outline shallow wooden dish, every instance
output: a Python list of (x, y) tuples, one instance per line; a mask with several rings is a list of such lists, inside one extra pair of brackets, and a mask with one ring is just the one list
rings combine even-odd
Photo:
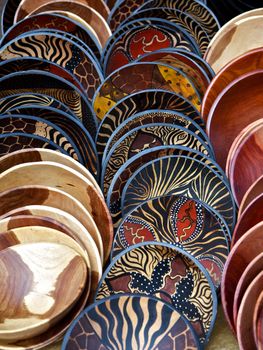
[(262, 253), (263, 239), (262, 231), (263, 229), (263, 222), (260, 222), (246, 233), (231, 250), (224, 271), (221, 286), (221, 298), (225, 316), (231, 329), (235, 332), (233, 313), (234, 296), (237, 285), (239, 280), (247, 266), (258, 254)]
[(0, 158), (0, 173), (5, 171), (16, 165), (33, 162), (39, 162), (46, 161), (53, 162), (64, 165), (78, 172), (84, 176), (93, 184), (96, 189), (98, 193), (102, 194), (101, 190), (97, 182), (94, 177), (89, 170), (88, 170), (78, 162), (74, 162), (72, 158), (61, 153), (50, 150), (44, 149), (27, 149), (19, 151), (10, 153)]
[(246, 133), (239, 142), (231, 155), (229, 170), (229, 174), (230, 182), (233, 194), (237, 204), (240, 204), (246, 192), (249, 188), (263, 173), (263, 119), (260, 119), (249, 125)]
[[(237, 135), (247, 126), (251, 123), (259, 119), (263, 109), (262, 106), (263, 87), (261, 82), (263, 78), (263, 70), (257, 70), (246, 74), (233, 81), (222, 91), (213, 104), (207, 122), (207, 132), (212, 144), (214, 148), (215, 154), (217, 161), (222, 168), (225, 169), (227, 156), (231, 146)], [(222, 142), (222, 135), (224, 135), (224, 142)]]
[[(95, 224), (91, 216), (84, 206), (73, 197), (60, 190), (41, 186), (26, 186), (22, 187), (19, 187), (0, 193), (0, 218), (6, 217), (7, 213), (21, 207), (33, 205), (44, 205), (60, 209), (69, 213), (82, 223), (91, 235), (95, 242), (102, 244), (101, 237)], [(93, 297), (102, 273), (102, 264), (100, 259), (94, 259), (92, 267), (90, 298)]]
[(262, 175), (252, 184), (243, 197), (239, 209), (239, 214), (238, 212), (239, 218), (241, 215), (255, 198), (257, 198), (263, 191), (263, 175)]
[(56, 1), (54, 2), (50, 2), (45, 5), (39, 7), (30, 13), (30, 16), (37, 14), (43, 13), (49, 11), (53, 11), (66, 10), (75, 14), (82, 18), (87, 24), (93, 28), (103, 48), (109, 38), (112, 34), (111, 30), (105, 19), (94, 9), (92, 7), (82, 3), (77, 2), (61, 1)]
[(238, 219), (236, 226), (234, 230), (231, 243), (231, 247), (233, 248), (234, 246), (243, 235), (252, 227), (258, 223), (263, 220), (263, 210), (262, 212), (263, 204), (263, 193), (262, 193), (252, 201)]
[[(65, 337), (61, 349), (66, 350), (80, 350), (84, 341), (86, 350), (96, 350), (110, 348), (112, 343), (116, 341), (115, 327), (118, 323), (118, 349), (131, 349), (131, 339), (134, 339), (133, 346), (136, 346), (136, 350), (151, 350), (153, 347), (168, 350), (172, 350), (176, 347), (179, 349), (190, 348), (194, 350), (200, 349), (201, 347), (194, 331), (190, 324), (179, 312), (172, 308), (162, 300), (148, 296), (128, 295), (113, 296), (105, 300), (99, 301), (87, 308), (72, 324)], [(155, 310), (157, 316), (155, 319), (147, 316)], [(158, 324), (159, 315), (162, 316), (162, 323)], [(118, 314), (118, 319), (110, 317), (114, 314)], [(96, 342), (93, 336), (96, 329)], [(131, 338), (125, 336), (127, 333), (131, 335)], [(152, 338), (152, 332), (157, 337)], [(130, 322), (131, 315), (134, 322)], [(170, 338), (170, 334), (173, 334), (173, 339)], [(110, 329), (106, 326), (111, 324)], [(183, 331), (184, 337), (181, 336)], [(81, 331), (85, 328), (85, 332)]]
[(214, 78), (205, 93), (202, 103), (201, 113), (204, 120), (206, 121), (208, 118), (209, 112), (213, 104), (217, 97), (229, 84), (242, 75), (258, 69), (263, 69), (263, 48), (259, 48), (254, 50), (247, 52), (232, 61), (222, 68)]
[(255, 343), (253, 329), (253, 320), (254, 312), (257, 300), (260, 295), (262, 291), (263, 285), (263, 271), (261, 271), (251, 282), (244, 294), (238, 311), (237, 324), (237, 337), (240, 349), (243, 350), (257, 349), (257, 344)]
[(248, 265), (242, 274), (237, 285), (235, 292), (234, 298), (233, 313), (233, 317), (236, 330), (237, 330), (237, 318), (240, 306), (244, 295), (250, 284), (257, 276), (262, 270), (263, 272), (263, 253), (261, 253), (255, 257)]
[[(76, 251), (69, 247), (61, 244), (49, 243), (31, 243), (27, 244), (19, 244), (0, 251), (1, 279), (1, 320), (0, 329), (1, 341), (6, 340), (19, 340), (35, 336), (42, 333), (55, 324), (72, 308), (79, 297), (84, 287), (87, 276), (87, 272), (84, 260)], [(9, 293), (14, 289), (15, 293)], [(69, 286), (68, 280), (72, 282)], [(22, 321), (18, 322), (21, 317)]]
[(47, 186), (60, 189), (76, 198), (88, 211), (93, 218), (98, 228), (102, 238), (104, 251), (104, 257), (105, 261), (108, 259), (112, 243), (113, 235), (113, 230), (111, 218), (107, 207), (103, 199), (94, 186), (90, 181), (79, 173), (66, 166), (57, 163), (49, 162), (43, 162), (39, 163), (28, 163), (18, 165), (4, 172), (0, 175), (1, 187), (2, 191), (6, 191), (15, 187), (31, 185), (36, 185)]
[(262, 47), (263, 43), (263, 37), (260, 35), (263, 29), (262, 24), (262, 19), (263, 13), (262, 9), (248, 12), (233, 19), (221, 28), (211, 42), (205, 55), (206, 60), (216, 73), (227, 64), (234, 59), (251, 50), (257, 48)]
[(258, 350), (262, 350), (263, 346), (263, 338), (262, 334), (263, 320), (263, 291), (262, 291), (259, 296), (256, 303), (254, 310), (253, 321), (253, 325), (254, 339), (255, 343), (257, 346)]

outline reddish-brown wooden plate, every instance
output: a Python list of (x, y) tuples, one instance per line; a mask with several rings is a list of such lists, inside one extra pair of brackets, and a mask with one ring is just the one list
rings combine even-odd
[(239, 208), (239, 214), (238, 212), (239, 218), (241, 215), (255, 198), (257, 198), (263, 191), (263, 175), (262, 175), (252, 184), (243, 197), (242, 201)]

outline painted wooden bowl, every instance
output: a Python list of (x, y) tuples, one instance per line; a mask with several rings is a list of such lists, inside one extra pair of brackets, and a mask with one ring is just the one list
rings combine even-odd
[(0, 173), (5, 171), (16, 165), (33, 162), (39, 162), (46, 161), (53, 162), (64, 165), (78, 172), (84, 176), (93, 184), (96, 189), (98, 193), (102, 194), (101, 190), (97, 182), (90, 172), (83, 166), (79, 162), (75, 162), (72, 158), (61, 153), (50, 150), (44, 149), (26, 149), (19, 151), (10, 153), (0, 158)]
[[(117, 229), (119, 225), (122, 218), (121, 207), (121, 203), (122, 193), (124, 189), (126, 184), (132, 175), (141, 167), (147, 163), (154, 161), (159, 158), (167, 156), (178, 156), (183, 155), (191, 158), (196, 159), (206, 164), (215, 171), (218, 175), (226, 180), (226, 179), (222, 172), (215, 162), (214, 162), (209, 158), (205, 156), (200, 152), (186, 147), (173, 145), (171, 146), (162, 146), (149, 149), (141, 152), (130, 159), (121, 167), (119, 169), (114, 176), (108, 191), (106, 201), (112, 217), (114, 228)], [(221, 216), (220, 221), (225, 221)], [(225, 228), (228, 225), (225, 223)], [(228, 234), (230, 237), (230, 232)]]
[(251, 185), (243, 197), (239, 209), (239, 218), (241, 215), (255, 198), (257, 198), (263, 191), (263, 175), (262, 175)]
[(188, 252), (196, 258), (207, 270), (217, 289), (220, 285), (223, 269), (225, 263), (229, 252), (228, 237), (217, 217), (200, 202), (186, 197), (180, 196), (170, 195), (153, 199), (144, 203), (128, 214), (121, 223), (115, 235), (113, 245), (111, 257), (113, 258), (127, 248), (136, 244), (149, 241), (164, 242), (173, 244)]
[[(0, 193), (0, 212), (1, 218), (6, 216), (11, 211), (25, 206), (38, 205), (43, 205), (62, 210), (70, 214), (83, 224), (83, 225), (91, 235), (95, 242), (98, 248), (102, 245), (101, 237), (97, 227), (89, 213), (82, 204), (73, 197), (60, 190), (41, 186), (26, 186), (22, 187), (18, 187), (11, 190)], [(91, 286), (91, 296), (95, 291), (97, 285), (102, 273), (102, 265), (99, 259), (93, 259), (94, 263), (92, 268), (93, 270)]]
[(99, 125), (96, 142), (99, 158), (102, 158), (106, 144), (112, 133), (126, 120), (135, 114), (152, 109), (164, 109), (173, 110), (183, 114), (197, 122), (205, 128), (205, 127), (199, 113), (191, 103), (186, 99), (178, 94), (159, 89), (151, 89), (147, 90), (139, 91), (136, 93), (128, 95), (116, 103), (108, 112), (104, 117)]
[[(263, 76), (263, 70), (257, 70), (246, 74), (235, 80), (222, 91), (215, 101), (210, 111), (207, 123), (207, 131), (214, 149), (217, 161), (222, 168), (225, 168), (227, 156), (231, 146), (237, 135), (247, 126), (254, 121), (258, 120), (262, 110), (262, 105), (261, 101), (263, 94), (263, 87), (261, 83)], [(222, 135), (224, 135), (224, 142), (222, 142)]]
[[(65, 337), (62, 346), (62, 350), (69, 350), (73, 349), (80, 350), (84, 341), (86, 350), (96, 350), (110, 348), (113, 341), (116, 350), (136, 348), (136, 350), (150, 350), (157, 347), (163, 349), (172, 350), (176, 347), (180, 349), (190, 348), (194, 350), (202, 348), (197, 337), (189, 322), (177, 311), (168, 304), (161, 300), (153, 297), (132, 295), (117, 295), (97, 302), (85, 309), (81, 315), (72, 324)], [(148, 317), (147, 315), (152, 314), (154, 309), (156, 317)], [(157, 322), (160, 317), (162, 320), (161, 325)], [(131, 316), (134, 322), (129, 321)], [(113, 317), (118, 314), (118, 318)], [(116, 331), (114, 325), (117, 326)]]
[(254, 340), (256, 345), (259, 350), (262, 350), (263, 346), (262, 328), (263, 324), (263, 291), (262, 291), (259, 296), (256, 303), (254, 310), (253, 320), (253, 324)]
[(86, 208), (93, 218), (98, 228), (102, 238), (104, 251), (105, 262), (109, 256), (112, 243), (113, 231), (111, 218), (107, 207), (103, 199), (100, 194), (98, 194), (94, 186), (86, 177), (66, 166), (57, 163), (49, 162), (42, 162), (40, 163), (28, 163), (18, 165), (4, 172), (0, 175), (1, 187), (2, 191), (14, 188), (20, 186), (34, 185), (49, 186), (53, 188), (58, 188), (71, 195), (74, 197)]
[(236, 226), (234, 230), (232, 238), (231, 247), (233, 248), (234, 246), (245, 233), (252, 227), (258, 223), (263, 220), (263, 195), (262, 193), (252, 201), (238, 219)]
[[(246, 192), (249, 188), (263, 173), (263, 119), (259, 119), (259, 120), (249, 125), (246, 133), (240, 140), (232, 154), (230, 156), (229, 177), (233, 195), (238, 205), (240, 204)], [(242, 177), (240, 176), (242, 173)]]
[(204, 120), (206, 121), (213, 104), (217, 97), (229, 84), (242, 75), (258, 69), (263, 69), (263, 48), (259, 48), (254, 50), (247, 52), (233, 60), (223, 67), (214, 78), (208, 88), (203, 99), (201, 113)]
[[(119, 101), (126, 96), (139, 91), (149, 89), (161, 89), (176, 93), (181, 90), (183, 96), (187, 98), (188, 94), (184, 95), (180, 87), (180, 76), (184, 81), (184, 73), (178, 76), (178, 71), (171, 66), (149, 62), (142, 63), (138, 62), (127, 65), (114, 72), (108, 76), (98, 89), (93, 100), (93, 107), (98, 118), (102, 119), (111, 108)], [(200, 104), (196, 99), (197, 108), (200, 109)], [(130, 80), (126, 80), (128, 76)]]
[(259, 297), (262, 291), (263, 283), (263, 270), (253, 280), (250, 284), (245, 292), (241, 302), (240, 307), (238, 311), (237, 324), (237, 337), (240, 349), (244, 350), (257, 349), (257, 344), (255, 343), (253, 329), (253, 321), (254, 311), (258, 297)]
[(82, 3), (77, 2), (61, 1), (54, 2), (50, 2), (45, 5), (39, 7), (30, 13), (30, 17), (32, 15), (43, 13), (48, 11), (52, 11), (63, 10), (67, 9), (67, 11), (71, 12), (77, 15), (83, 19), (87, 24), (89, 26), (94, 30), (97, 36), (102, 47), (104, 46), (109, 38), (112, 34), (111, 30), (105, 19), (92, 7)]
[(237, 285), (239, 280), (247, 266), (258, 254), (262, 253), (263, 239), (262, 233), (263, 227), (263, 222), (260, 222), (255, 226), (248, 231), (237, 243), (232, 249), (226, 263), (223, 275), (221, 286), (221, 296), (222, 304), (225, 316), (231, 329), (235, 332), (233, 316), (233, 312), (234, 296)]
[(234, 296), (233, 313), (233, 318), (235, 326), (236, 331), (237, 329), (237, 318), (240, 306), (244, 295), (246, 291), (251, 283), (263, 269), (263, 253), (261, 253), (255, 257), (248, 265), (242, 274), (237, 285)]
[[(165, 243), (155, 242), (147, 242), (139, 244), (127, 249), (113, 260), (104, 273), (98, 288), (97, 300), (100, 300), (111, 295), (126, 293), (136, 293), (156, 296), (168, 302), (190, 322), (195, 330), (201, 342), (208, 340), (214, 320), (217, 300), (213, 284), (207, 272), (199, 262), (189, 254), (177, 247)], [(176, 276), (181, 277), (176, 280)], [(193, 300), (198, 300), (198, 304)], [(205, 291), (204, 295), (201, 290)]]
[(226, 25), (217, 33), (217, 37), (211, 42), (205, 55), (205, 59), (211, 66), (216, 73), (232, 60), (253, 49), (262, 47), (263, 41), (261, 34), (263, 28), (262, 23), (262, 17), (263, 13), (261, 8), (261, 11), (256, 10), (256, 12), (246, 15), (246, 14), (240, 18), (234, 19)]
[[(19, 244), (0, 251), (1, 279), (1, 319), (0, 330), (1, 340), (18, 340), (28, 338), (40, 334), (59, 321), (72, 307), (80, 295), (84, 287), (87, 274), (85, 263), (80, 255), (70, 247), (61, 244), (47, 243), (31, 243), (27, 244)], [(17, 293), (9, 292), (13, 290)], [(67, 283), (70, 279), (71, 283)], [(22, 318), (22, 322), (18, 320)]]

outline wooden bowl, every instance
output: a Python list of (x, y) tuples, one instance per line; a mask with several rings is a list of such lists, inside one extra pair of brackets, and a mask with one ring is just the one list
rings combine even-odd
[(263, 291), (262, 291), (259, 296), (256, 303), (254, 310), (253, 320), (253, 324), (254, 340), (257, 346), (257, 348), (258, 350), (262, 350), (263, 346), (263, 338), (262, 334), (263, 326)]
[(206, 61), (207, 61), (216, 73), (232, 60), (253, 49), (263, 47), (263, 39), (261, 35), (263, 28), (263, 12), (261, 8), (260, 14), (253, 13), (253, 17), (249, 15), (240, 19), (238, 19), (231, 23), (221, 28), (217, 35), (217, 40), (214, 40), (209, 46), (205, 56)]
[(263, 69), (263, 48), (259, 48), (254, 50), (247, 52), (232, 61), (222, 68), (214, 78), (207, 89), (204, 97), (202, 103), (201, 113), (204, 120), (207, 121), (210, 110), (214, 102), (219, 94), (231, 83), (236, 79), (241, 76), (252, 71), (259, 69)]
[[(162, 300), (148, 296), (128, 295), (117, 295), (95, 303), (87, 308), (72, 324), (65, 337), (62, 346), (62, 350), (80, 350), (84, 341), (86, 350), (94, 350), (107, 349), (111, 349), (111, 344), (116, 342), (116, 334), (114, 330), (118, 328), (118, 349), (131, 349), (131, 338), (136, 342), (136, 350), (157, 348), (160, 349), (172, 350), (176, 348), (181, 349), (189, 349), (196, 350), (201, 348), (197, 337), (189, 322), (177, 311)], [(157, 317), (148, 317), (154, 311)], [(162, 318), (161, 324), (158, 323), (159, 317)], [(96, 342), (93, 336), (96, 330)], [(134, 322), (130, 322), (131, 316)], [(118, 315), (118, 318), (111, 316)], [(128, 333), (132, 338), (127, 337)], [(170, 338), (172, 333), (173, 339)], [(111, 327), (107, 327), (110, 323)], [(85, 332), (81, 331), (85, 328)], [(184, 335), (182, 338), (182, 331)]]
[[(29, 0), (22, 0), (19, 4), (19, 5), (16, 11), (14, 19), (14, 23), (21, 21), (24, 18), (33, 12), (38, 8), (41, 6), (47, 5), (51, 2), (47, 0), (41, 0), (37, 2), (32, 2)], [(110, 11), (106, 4), (103, 0), (78, 0), (78, 4), (79, 3), (90, 6), (92, 8), (97, 11), (107, 20)], [(64, 8), (66, 8), (69, 12), (69, 10), (66, 3)], [(56, 3), (56, 0), (55, 2), (52, 3)]]
[(255, 198), (257, 198), (263, 191), (263, 175), (262, 175), (252, 184), (243, 197), (243, 198), (240, 205), (238, 214), (240, 218), (241, 215)]
[(0, 173), (5, 171), (16, 165), (33, 162), (40, 162), (44, 161), (55, 162), (66, 166), (78, 172), (87, 178), (94, 186), (99, 194), (103, 196), (100, 188), (97, 182), (92, 174), (82, 165), (78, 162), (74, 162), (72, 158), (61, 153), (50, 150), (42, 149), (26, 149), (22, 150), (8, 154), (0, 158)]
[(261, 293), (263, 288), (263, 271), (261, 271), (253, 280), (245, 292), (241, 302), (240, 307), (238, 311), (237, 324), (237, 337), (240, 350), (249, 350), (258, 348), (254, 340), (253, 325), (253, 321), (254, 311), (256, 304), (257, 300)]
[(263, 214), (262, 210), (263, 204), (263, 193), (260, 194), (260, 195), (253, 200), (239, 218), (233, 233), (232, 238), (231, 244), (231, 248), (235, 247), (234, 246), (238, 241), (249, 229), (263, 220)]
[(235, 291), (233, 309), (233, 318), (235, 326), (235, 329), (237, 329), (237, 317), (241, 302), (246, 291), (250, 284), (253, 280), (263, 269), (263, 253), (261, 253), (255, 257), (248, 265), (242, 274), (240, 278)]
[(235, 200), (238, 205), (240, 204), (246, 192), (249, 188), (263, 173), (263, 119), (258, 119), (260, 120), (256, 121), (249, 126), (246, 133), (240, 140), (237, 144), (235, 149), (230, 156), (229, 174), (230, 182), (233, 194)]
[(57, 1), (55, 2), (49, 2), (44, 5), (40, 6), (29, 14), (31, 16), (37, 14), (43, 13), (49, 11), (65, 10), (65, 7), (68, 12), (72, 12), (82, 18), (88, 25), (92, 27), (96, 34), (102, 47), (104, 47), (107, 41), (112, 34), (111, 30), (105, 19), (93, 8), (83, 3), (76, 2), (62, 1)]
[(47, 186), (60, 189), (76, 198), (88, 211), (93, 218), (98, 228), (102, 238), (104, 253), (104, 262), (108, 259), (112, 243), (113, 235), (113, 228), (111, 218), (107, 207), (103, 199), (94, 186), (90, 181), (79, 173), (66, 166), (57, 163), (49, 162), (41, 162), (39, 163), (28, 163), (18, 165), (4, 172), (0, 175), (1, 189), (3, 191), (11, 189), (15, 187), (30, 185), (36, 185)]
[[(99, 242), (101, 238), (92, 218), (86, 209), (73, 197), (59, 190), (41, 186), (24, 186), (0, 193), (0, 218), (5, 217), (7, 213), (18, 208), (30, 205), (44, 205), (60, 209), (69, 213), (82, 223), (87, 230), (92, 234), (92, 238), (98, 238)], [(102, 273), (102, 265), (99, 259), (94, 259), (92, 267), (91, 296), (93, 296), (95, 292)]]
[[(43, 243), (20, 244), (0, 251), (0, 259), (1, 273), (0, 277), (1, 289), (1, 318), (0, 331), (1, 341), (6, 340), (12, 340), (12, 341), (24, 339), (40, 334), (55, 324), (70, 310), (81, 294), (86, 280), (87, 275), (85, 263), (81, 256), (74, 250), (67, 246), (61, 244)], [(71, 283), (67, 283), (70, 279)]]
[(238, 242), (231, 251), (225, 266), (221, 286), (221, 297), (223, 309), (227, 320), (229, 325), (233, 332), (235, 332), (234, 322), (233, 317), (233, 312), (234, 296), (237, 284), (244, 271), (247, 266), (256, 256), (262, 252), (263, 242), (263, 237), (262, 233), (263, 227), (263, 222), (260, 222), (255, 226), (248, 231)]
[[(263, 78), (263, 70), (258, 70), (246, 74), (235, 80), (222, 91), (215, 101), (210, 111), (207, 123), (207, 132), (213, 145), (217, 161), (222, 168), (225, 169), (227, 156), (231, 146), (237, 135), (249, 124), (259, 119), (259, 117), (262, 113), (262, 103), (263, 87), (261, 83)], [(224, 135), (224, 142), (222, 142), (222, 135)]]

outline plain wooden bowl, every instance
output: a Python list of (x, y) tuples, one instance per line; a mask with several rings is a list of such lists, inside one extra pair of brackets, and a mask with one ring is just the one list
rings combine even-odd
[(263, 191), (263, 175), (262, 175), (252, 184), (243, 197), (243, 198), (239, 207), (238, 217), (242, 216), (241, 215), (255, 198), (257, 198)]
[(239, 218), (235, 227), (232, 237), (231, 246), (231, 250), (238, 241), (250, 228), (254, 226), (258, 223), (263, 220), (263, 210), (262, 212), (263, 204), (263, 193), (260, 194), (260, 195), (253, 200)]
[(50, 162), (43, 162), (39, 163), (28, 163), (15, 166), (0, 174), (1, 190), (4, 191), (16, 187), (30, 185), (39, 185), (48, 186), (54, 188), (58, 188), (76, 198), (87, 210), (93, 218), (98, 228), (102, 238), (104, 253), (104, 261), (107, 261), (110, 253), (113, 237), (113, 227), (110, 214), (104, 200), (90, 181), (79, 173), (72, 169), (61, 164)]
[[(74, 250), (67, 246), (61, 244), (43, 243), (39, 243), (19, 244), (0, 251), (0, 285), (1, 313), (0, 334), (1, 340), (6, 339), (19, 340), (38, 335), (57, 323), (72, 307), (79, 297), (85, 285), (87, 274), (85, 263), (81, 256)], [(67, 283), (70, 279), (71, 283)]]
[(203, 119), (207, 121), (210, 110), (214, 102), (219, 94), (232, 82), (239, 77), (245, 74), (258, 69), (263, 69), (263, 48), (259, 48), (254, 50), (247, 52), (235, 59), (222, 68), (214, 78), (207, 89), (202, 102), (201, 114)]
[(205, 58), (215, 72), (217, 73), (227, 64), (234, 59), (249, 51), (253, 49), (263, 47), (263, 39), (262, 35), (263, 27), (263, 12), (261, 9), (261, 14), (259, 14), (236, 20), (233, 24), (223, 27), (218, 33), (217, 40), (210, 44), (205, 55)]
[(240, 278), (235, 291), (233, 309), (233, 317), (235, 326), (236, 328), (237, 322), (237, 317), (239, 308), (243, 297), (248, 287), (252, 281), (263, 269), (263, 253), (261, 253), (255, 257), (248, 265), (242, 274)]
[(233, 142), (238, 134), (248, 125), (257, 120), (261, 117), (263, 109), (262, 103), (263, 91), (262, 78), (263, 80), (263, 70), (257, 70), (241, 76), (226, 87), (217, 97), (210, 110), (207, 122), (207, 131), (212, 143), (217, 161), (222, 168), (225, 169), (227, 156)]
[(241, 137), (234, 150), (232, 154), (230, 155), (231, 159), (229, 163), (229, 177), (233, 195), (237, 204), (240, 205), (241, 202), (246, 192), (249, 188), (263, 173), (263, 119), (260, 119), (249, 125), (246, 133)]
[(257, 346), (257, 348), (258, 350), (262, 350), (263, 348), (263, 331), (262, 333), (263, 327), (263, 289), (256, 302), (255, 309), (254, 307), (253, 324), (254, 340)]
[(248, 231), (236, 244), (230, 252), (227, 262), (224, 269), (221, 285), (221, 297), (223, 309), (227, 320), (229, 325), (233, 332), (235, 332), (234, 322), (233, 317), (233, 312), (234, 296), (237, 285), (239, 280), (248, 264), (259, 254), (263, 251), (263, 222), (260, 222), (255, 226)]
[(76, 171), (77, 171), (88, 179), (93, 184), (97, 191), (99, 193), (103, 196), (100, 188), (97, 182), (94, 177), (87, 168), (86, 168), (80, 163), (75, 161), (70, 157), (62, 153), (47, 149), (33, 148), (35, 149), (25, 149), (10, 153), (0, 158), (0, 173), (5, 171), (16, 165), (32, 162), (40, 162), (44, 161), (55, 162), (67, 166)]
[(261, 271), (253, 280), (248, 287), (242, 299), (238, 313), (237, 322), (237, 337), (239, 345), (240, 350), (251, 350), (257, 348), (254, 338), (253, 327), (253, 321), (254, 311), (258, 297), (259, 297), (263, 289), (263, 271)]

